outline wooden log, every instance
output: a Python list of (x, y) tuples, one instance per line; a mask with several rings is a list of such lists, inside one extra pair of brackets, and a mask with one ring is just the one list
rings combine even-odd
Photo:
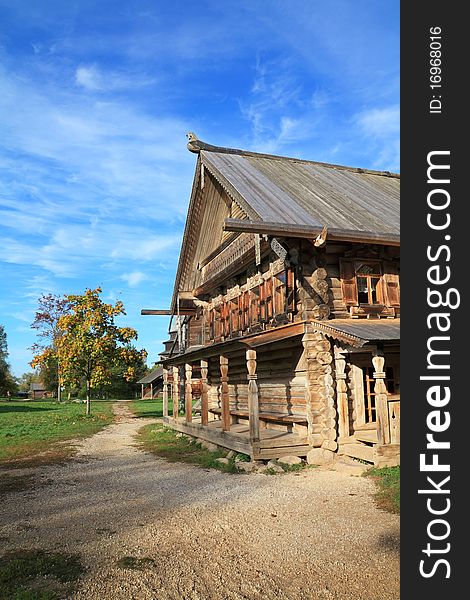
[(222, 431), (229, 431), (231, 422), (230, 413), (229, 399), (228, 380), (228, 371), (229, 367), (228, 362), (228, 358), (222, 354), (220, 357), (221, 401), (222, 417)]
[(187, 423), (192, 422), (192, 367), (190, 363), (186, 363), (185, 368), (185, 419)]
[(250, 439), (251, 443), (260, 441), (259, 410), (259, 403), (256, 368), (257, 364), (256, 360), (257, 356), (256, 350), (252, 349), (248, 349), (246, 352), (247, 372), (248, 386), (248, 403), (249, 417)]
[(163, 417), (168, 417), (168, 370), (167, 368), (163, 368)]
[(201, 424), (204, 426), (208, 425), (208, 360), (201, 359), (200, 363), (201, 373)]
[(172, 392), (173, 406), (173, 417), (176, 421), (178, 419), (179, 397), (179, 367), (173, 367), (173, 388)]
[(321, 445), (322, 448), (334, 452), (338, 449), (338, 444), (336, 441), (332, 440), (324, 440), (322, 444)]

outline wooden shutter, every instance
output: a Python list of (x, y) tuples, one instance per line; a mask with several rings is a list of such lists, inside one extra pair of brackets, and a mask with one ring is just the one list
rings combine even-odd
[(293, 269), (288, 269), (286, 273), (286, 312), (295, 312), (295, 274)]
[(398, 264), (389, 264), (385, 263), (385, 269), (384, 279), (386, 292), (386, 296), (387, 306), (396, 308), (400, 308), (400, 286), (398, 270)]
[(340, 272), (343, 300), (346, 306), (358, 306), (358, 294), (354, 260), (340, 259)]

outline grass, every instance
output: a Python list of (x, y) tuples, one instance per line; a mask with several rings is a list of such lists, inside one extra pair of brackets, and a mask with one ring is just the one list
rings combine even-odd
[(394, 513), (400, 513), (400, 466), (395, 467), (374, 468), (367, 471), (366, 476), (368, 477), (372, 477), (378, 486), (378, 490), (375, 497), (378, 506), (384, 510)]
[(49, 452), (49, 457), (56, 459), (66, 456), (68, 452), (66, 448), (58, 448), (56, 444), (65, 440), (90, 436), (113, 421), (112, 403), (92, 404), (92, 414), (88, 418), (85, 414), (85, 405), (76, 403), (63, 403), (59, 404), (53, 401), (47, 401), (41, 402), (1, 402), (0, 407), (0, 465), (4, 465), (18, 459), (30, 459), (34, 462), (36, 455), (40, 453)]
[[(135, 416), (141, 418), (148, 418), (163, 417), (163, 399), (161, 398), (150, 400), (140, 400), (132, 401), (129, 405), (130, 409), (134, 412)], [(172, 402), (170, 399), (169, 404), (169, 414), (172, 414)]]
[(80, 576), (84, 572), (84, 568), (79, 559), (78, 555), (71, 554), (47, 552), (42, 550), (15, 550), (0, 557), (0, 600), (58, 600), (65, 597), (69, 597), (73, 589), (73, 584)]
[(201, 446), (201, 445), (182, 436), (178, 437), (176, 432), (171, 429), (160, 424), (146, 425), (139, 432), (139, 440), (144, 449), (154, 454), (171, 462), (182, 462), (191, 464), (206, 468), (215, 468), (224, 472), (235, 473), (239, 472), (235, 464), (234, 458), (229, 460), (228, 464), (219, 463), (216, 458), (221, 458), (226, 456), (228, 450), (223, 450), (212, 452)]

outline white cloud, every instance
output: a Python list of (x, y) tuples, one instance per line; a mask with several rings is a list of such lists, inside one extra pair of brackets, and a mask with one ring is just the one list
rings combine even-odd
[(102, 88), (101, 76), (97, 69), (93, 66), (89, 67), (85, 67), (81, 66), (76, 69), (75, 76), (75, 80), (76, 84), (85, 88), (85, 89), (94, 91), (97, 90), (101, 90)]
[(135, 287), (139, 285), (143, 281), (149, 279), (148, 275), (142, 272), (138, 271), (134, 271), (134, 272), (122, 274), (120, 278), (127, 282), (130, 287)]
[(362, 112), (356, 115), (357, 122), (367, 136), (368, 135), (381, 138), (391, 135), (395, 135), (399, 133), (400, 119), (400, 112), (398, 104), (382, 108), (374, 108)]

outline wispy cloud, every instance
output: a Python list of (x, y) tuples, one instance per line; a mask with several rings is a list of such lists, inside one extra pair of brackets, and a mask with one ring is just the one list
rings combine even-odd
[(135, 90), (155, 83), (155, 78), (146, 77), (134, 72), (104, 71), (95, 65), (86, 66), (82, 65), (77, 68), (75, 72), (75, 81), (76, 85), (92, 92), (105, 92), (124, 90)]
[(397, 135), (399, 131), (400, 121), (400, 110), (398, 105), (394, 105), (381, 108), (374, 108), (362, 112), (356, 115), (357, 122), (365, 134), (371, 136), (378, 138), (384, 137), (392, 135)]
[(134, 272), (122, 274), (120, 278), (126, 282), (127, 282), (130, 287), (135, 287), (145, 280), (149, 279), (148, 275), (140, 271), (134, 271)]

